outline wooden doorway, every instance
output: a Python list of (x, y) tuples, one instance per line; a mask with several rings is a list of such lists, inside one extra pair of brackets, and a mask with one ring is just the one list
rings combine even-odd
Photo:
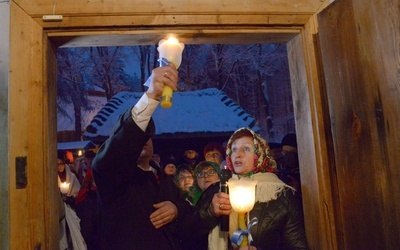
[[(126, 17), (121, 19), (122, 25), (116, 28), (112, 23), (101, 26), (95, 16), (81, 25), (74, 24), (74, 18), (67, 21), (71, 26), (65, 28), (54, 23), (43, 23), (39, 14), (28, 14), (21, 7), (30, 5), (22, 0), (20, 5), (11, 2), (11, 27), (11, 41), (15, 43), (10, 52), (10, 65), (11, 69), (10, 80), (10, 109), (11, 119), (15, 126), (10, 126), (10, 150), (9, 163), (14, 162), (17, 156), (27, 156), (28, 185), (24, 188), (20, 189), (15, 186), (15, 169), (10, 166), (10, 226), (10, 249), (28, 249), (39, 246), (52, 250), (57, 246), (58, 214), (56, 207), (57, 195), (56, 173), (53, 166), (56, 162), (55, 150), (56, 146), (56, 112), (55, 108), (56, 86), (56, 49), (60, 46), (84, 46), (154, 44), (168, 33), (175, 33), (185, 44), (208, 43), (236, 43), (243, 41), (258, 43), (266, 43), (283, 42), (287, 43), (297, 127), (299, 138), (299, 147), (307, 148), (307, 151), (300, 151), (301, 166), (307, 166), (301, 173), (304, 186), (303, 193), (307, 234), (314, 249), (329, 249), (334, 245), (335, 237), (333, 217), (331, 213), (331, 193), (328, 172), (320, 173), (317, 169), (328, 165), (328, 152), (326, 144), (326, 132), (323, 128), (325, 120), (319, 113), (322, 109), (319, 77), (313, 36), (316, 32), (316, 20), (312, 14), (295, 16), (299, 19), (288, 24), (283, 18), (274, 25), (264, 25), (268, 22), (263, 15), (252, 17), (250, 21), (233, 25), (231, 21), (220, 21), (216, 19), (206, 26), (203, 14), (194, 14), (184, 21), (185, 25), (176, 25), (170, 20), (171, 14), (159, 14), (166, 24), (161, 22), (149, 25), (145, 15), (137, 18), (147, 25), (144, 29), (141, 25), (129, 25)], [(318, 130), (311, 124), (319, 124), (322, 128)], [(232, 16), (222, 16), (214, 14), (214, 17), (227, 18)], [(29, 63), (20, 66), (22, 60)], [(21, 242), (21, 233), (25, 239)], [(309, 145), (315, 145), (310, 150)]]

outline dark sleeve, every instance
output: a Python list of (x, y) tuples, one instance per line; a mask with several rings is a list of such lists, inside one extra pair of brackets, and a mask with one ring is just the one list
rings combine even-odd
[(93, 174), (101, 203), (108, 203), (120, 195), (122, 195), (126, 188), (132, 180), (134, 176), (136, 164), (144, 145), (154, 133), (155, 129), (154, 122), (151, 120), (145, 132), (140, 129), (133, 120), (131, 116), (131, 109), (122, 114), (119, 118), (110, 137), (101, 145), (93, 161), (92, 166)]
[(285, 194), (288, 199), (288, 216), (284, 234), (286, 245), (286, 249), (308, 249), (308, 246), (305, 231), (303, 214), (301, 202), (302, 202), (297, 193), (293, 194), (293, 193), (289, 191)]
[(181, 238), (185, 241), (190, 241), (198, 237), (207, 236), (210, 231), (220, 222), (219, 218), (213, 216), (210, 212), (209, 208), (211, 204), (212, 199), (215, 193), (219, 192), (219, 183), (216, 183), (208, 188), (202, 195), (197, 204), (187, 213), (186, 218), (180, 221), (178, 228), (179, 234)]

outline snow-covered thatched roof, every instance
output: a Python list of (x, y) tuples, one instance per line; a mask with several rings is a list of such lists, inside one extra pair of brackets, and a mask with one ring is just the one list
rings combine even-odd
[[(259, 133), (259, 127), (256, 126), (255, 119), (248, 114), (223, 92), (215, 88), (210, 88), (201, 90), (188, 92), (174, 92), (173, 97), (173, 104), (171, 108), (165, 109), (159, 106), (153, 115), (156, 128), (156, 138), (167, 138), (174, 135), (185, 136), (190, 136), (202, 134), (209, 137), (213, 134), (227, 135), (228, 136), (241, 127), (248, 127)], [(110, 134), (119, 116), (124, 112), (132, 107), (140, 98), (144, 94), (141, 92), (127, 92), (123, 91), (118, 93), (112, 98), (108, 102), (95, 116), (87, 128), (84, 136), (85, 140), (101, 141), (106, 139)]]
[(71, 150), (82, 149), (86, 150), (87, 149), (91, 149), (96, 148), (96, 145), (91, 141), (73, 141), (71, 142), (61, 142), (57, 144), (57, 149), (60, 150)]

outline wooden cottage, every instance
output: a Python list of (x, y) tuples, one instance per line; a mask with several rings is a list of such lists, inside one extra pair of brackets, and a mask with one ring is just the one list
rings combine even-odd
[[(176, 157), (181, 157), (186, 149), (193, 149), (200, 153), (206, 144), (212, 142), (217, 142), (222, 143), (227, 141), (232, 133), (238, 129), (244, 127), (248, 127), (259, 133), (260, 128), (256, 125), (256, 121), (251, 115), (246, 112), (222, 91), (215, 88), (209, 88), (201, 90), (184, 92), (176, 92), (173, 96), (173, 104), (171, 108), (165, 109), (159, 106), (153, 114), (153, 119), (155, 124), (156, 132), (153, 138), (155, 152), (160, 155), (162, 160), (172, 154)], [(86, 128), (83, 138), (94, 142), (98, 145), (102, 144), (110, 135), (120, 115), (130, 108), (140, 99), (143, 94), (142, 92), (130, 92), (122, 91), (113, 96), (96, 115)]]
[[(0, 114), (0, 249), (58, 249), (58, 199), (56, 171), (56, 49), (61, 46), (94, 46), (155, 44), (170, 33), (174, 33), (186, 44), (221, 43), (286, 43), (287, 47), (299, 150), (306, 232), (311, 249), (398, 249), (400, 242), (400, 133), (400, 77), (400, 10), (398, 0), (245, 0), (194, 0), (190, 1), (166, 0), (153, 1), (143, 0), (95, 0), (91, 1), (69, 0), (0, 0), (0, 26), (2, 33), (0, 45), (0, 101), (1, 105)], [(46, 20), (46, 15), (63, 15), (51, 21)]]

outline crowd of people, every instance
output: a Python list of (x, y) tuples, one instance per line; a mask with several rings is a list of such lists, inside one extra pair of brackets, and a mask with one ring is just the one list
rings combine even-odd
[[(58, 158), (59, 186), (66, 181), (71, 183), (67, 192), (60, 195), (68, 212), (75, 211), (82, 238), (71, 236), (60, 240), (60, 249), (180, 249), (184, 250), (267, 249), (308, 249), (304, 226), (298, 166), (289, 166), (285, 157), (288, 152), (292, 156), (295, 146), (293, 136), (286, 140), (292, 144), (282, 146), (282, 143), (269, 144), (258, 134), (248, 128), (242, 128), (233, 133), (226, 144), (211, 142), (205, 146), (201, 156), (196, 150), (187, 149), (181, 162), (174, 155), (163, 159), (153, 151), (152, 137), (156, 130), (151, 116), (158, 106), (164, 85), (170, 86), (173, 90), (177, 89), (178, 72), (173, 64), (153, 69), (149, 87), (137, 103), (120, 117), (111, 135), (100, 147), (96, 153), (89, 150), (81, 166), (69, 167), (70, 161), (64, 151)], [(238, 226), (238, 213), (232, 209), (228, 192), (221, 192), (221, 171), (230, 170), (233, 179), (246, 179), (257, 180), (256, 192), (254, 208), (247, 214), (247, 224), (251, 218), (257, 218), (257, 222), (245, 231), (250, 237), (248, 246), (244, 247), (232, 236), (241, 230)], [(221, 229), (222, 218), (229, 218), (229, 230)]]

